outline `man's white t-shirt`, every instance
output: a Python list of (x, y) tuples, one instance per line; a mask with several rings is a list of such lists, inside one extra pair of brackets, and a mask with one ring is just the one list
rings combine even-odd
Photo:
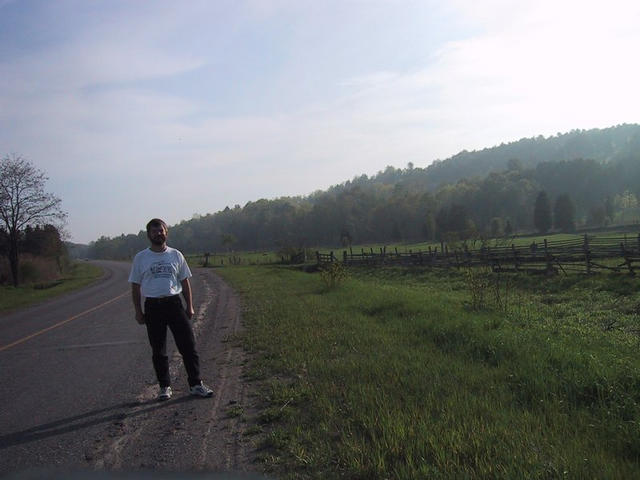
[(141, 285), (141, 295), (148, 298), (156, 298), (177, 295), (182, 292), (182, 281), (193, 276), (181, 252), (168, 246), (164, 252), (155, 252), (148, 248), (139, 252), (134, 258), (128, 282)]

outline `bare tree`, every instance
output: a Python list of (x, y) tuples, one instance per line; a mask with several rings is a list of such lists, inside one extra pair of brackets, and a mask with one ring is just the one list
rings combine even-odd
[(29, 225), (35, 226), (57, 221), (62, 222), (66, 217), (66, 213), (61, 210), (61, 200), (52, 194), (44, 192), (45, 181), (49, 179), (29, 161), (20, 156), (10, 155), (0, 159), (0, 228), (4, 229), (8, 240), (8, 255), (14, 286), (18, 286), (19, 280), (19, 248), (21, 232)]

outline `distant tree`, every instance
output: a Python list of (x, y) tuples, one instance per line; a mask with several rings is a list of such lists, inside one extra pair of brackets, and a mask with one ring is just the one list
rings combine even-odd
[(561, 194), (556, 199), (554, 206), (554, 224), (557, 229), (566, 232), (570, 232), (575, 230), (575, 207), (569, 195), (565, 194)]
[(59, 272), (62, 273), (65, 264), (64, 260), (68, 257), (68, 253), (60, 232), (54, 225), (47, 224), (43, 226), (38, 225), (34, 228), (27, 226), (23, 234), (20, 250), (33, 255), (55, 259)]
[(35, 168), (31, 162), (19, 156), (11, 155), (0, 160), (0, 222), (8, 237), (8, 255), (14, 287), (19, 285), (19, 248), (22, 231), (29, 225), (37, 225), (59, 221), (63, 221), (66, 215), (61, 209), (61, 200), (53, 195), (45, 192), (44, 188), (47, 178), (43, 172)]
[(48, 224), (41, 227), (38, 225), (34, 228), (27, 226), (23, 232), (22, 245), (21, 251), (39, 256), (50, 257), (57, 257), (62, 256), (65, 252), (65, 248), (59, 230), (53, 225)]
[(460, 239), (465, 239), (469, 238), (474, 234), (475, 226), (470, 217), (468, 209), (464, 205), (458, 204), (453, 204), (447, 207), (442, 207), (438, 212), (436, 216), (436, 223), (438, 231), (438, 239), (442, 240), (449, 235)]
[(614, 204), (619, 212), (618, 220), (625, 223), (637, 221), (638, 208), (639, 204), (637, 197), (631, 190), (627, 189), (621, 194), (615, 195), (614, 200)]
[(491, 221), (490, 230), (491, 235), (494, 239), (495, 238), (502, 236), (504, 233), (504, 227), (502, 218), (498, 217), (494, 217)]
[(348, 247), (352, 245), (352, 237), (348, 229), (347, 228), (343, 228), (341, 232), (340, 239), (340, 241), (343, 247)]
[(614, 218), (615, 210), (614, 202), (611, 196), (609, 194), (605, 199), (604, 207), (605, 209), (605, 214), (609, 222), (612, 223)]
[(507, 220), (506, 223), (504, 230), (504, 234), (507, 236), (511, 236), (513, 233), (513, 228), (510, 220)]
[(548, 232), (552, 225), (551, 206), (547, 193), (545, 191), (541, 191), (536, 198), (534, 210), (534, 225), (538, 232), (542, 234)]
[(433, 212), (428, 212), (425, 217), (424, 220), (422, 231), (424, 238), (428, 240), (432, 240), (436, 238), (436, 221), (435, 216)]
[(589, 215), (588, 220), (590, 225), (595, 226), (602, 226), (606, 224), (607, 220), (606, 209), (604, 205), (594, 205), (589, 210)]
[(226, 247), (228, 251), (237, 243), (237, 238), (232, 234), (223, 234), (221, 238), (221, 241), (222, 245)]
[(510, 171), (522, 171), (523, 169), (523, 165), (521, 160), (517, 158), (510, 158), (507, 163), (507, 170)]

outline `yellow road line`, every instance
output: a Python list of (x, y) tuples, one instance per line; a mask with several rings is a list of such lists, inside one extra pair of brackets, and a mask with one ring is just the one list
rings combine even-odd
[(0, 352), (4, 351), (49, 331), (57, 328), (76, 319), (101, 308), (129, 294), (131, 292), (126, 292), (90, 309), (84, 311), (78, 314), (60, 322), (15, 341), (12, 343), (0, 347)]

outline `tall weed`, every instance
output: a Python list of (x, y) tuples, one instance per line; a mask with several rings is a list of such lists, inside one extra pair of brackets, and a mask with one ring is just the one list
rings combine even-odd
[(333, 262), (329, 264), (322, 266), (320, 272), (320, 277), (322, 281), (327, 289), (332, 289), (337, 287), (342, 281), (346, 279), (348, 275), (347, 271), (345, 267), (342, 263), (338, 262)]

